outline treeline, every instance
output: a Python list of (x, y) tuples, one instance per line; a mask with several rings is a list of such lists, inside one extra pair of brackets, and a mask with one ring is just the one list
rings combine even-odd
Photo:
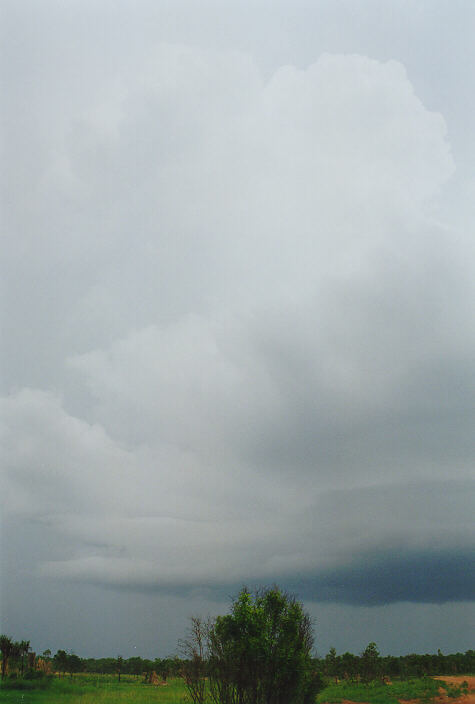
[[(183, 662), (180, 658), (175, 657), (148, 659), (135, 656), (127, 659), (120, 656), (116, 658), (111, 657), (95, 659), (93, 658), (80, 658), (80, 668), (73, 671), (95, 674), (125, 675), (133, 675), (137, 677), (146, 677), (155, 672), (163, 681), (171, 678), (180, 676), (183, 666)], [(65, 661), (58, 662), (57, 654), (52, 660), (52, 663), (56, 672), (66, 673), (70, 673), (68, 658), (72, 657), (67, 655)]]
[(137, 677), (142, 676), (146, 679), (154, 673), (165, 681), (170, 677), (179, 677), (184, 666), (184, 661), (177, 657), (147, 659), (136, 656), (126, 659), (121, 656), (102, 658), (81, 658), (77, 654), (60, 649), (53, 655), (49, 648), (39, 655), (31, 651), (30, 641), (24, 641), (18, 642), (5, 635), (0, 635), (1, 675), (3, 680), (7, 675), (15, 677), (23, 677), (30, 679), (44, 675), (51, 675), (56, 673), (61, 677), (67, 676), (71, 677), (77, 673), (101, 674), (118, 675), (119, 681), (122, 674), (133, 675)]
[[(74, 653), (60, 649), (53, 655), (49, 649), (38, 655), (31, 650), (29, 641), (14, 642), (10, 637), (0, 635), (1, 667), (2, 679), (8, 674), (15, 676), (31, 678), (39, 675), (56, 673), (60, 676), (72, 676), (77, 673), (104, 674), (120, 676), (129, 675), (150, 679), (154, 673), (164, 681), (170, 678), (182, 676), (187, 670), (190, 662), (187, 658), (173, 657), (149, 659), (138, 656), (129, 657), (82, 658)], [(348, 652), (339, 655), (333, 647), (323, 658), (313, 658), (313, 669), (324, 677), (337, 680), (368, 681), (379, 679), (404, 679), (436, 675), (450, 675), (475, 673), (475, 650), (469, 650), (464, 653), (444, 654), (439, 650), (436, 654), (412, 654), (400, 656), (381, 656), (375, 643), (370, 643), (364, 651), (358, 655)]]
[[(372, 643), (359, 655), (348, 652), (338, 655), (333, 647), (324, 658), (313, 658), (315, 670), (325, 677), (366, 681), (387, 677), (391, 679), (398, 678), (404, 679), (423, 676), (468, 674), (475, 672), (475, 650), (469, 650), (464, 653), (444, 654), (439, 650), (437, 654), (411, 654), (400, 656), (380, 656), (376, 645)], [(68, 674), (72, 672), (84, 672), (100, 674), (127, 674), (139, 677), (154, 672), (163, 679), (181, 676), (187, 662), (185, 658), (176, 657), (148, 659), (137, 656), (126, 659), (118, 658), (79, 658), (73, 654), (68, 654), (59, 650), (57, 655), (50, 659), (55, 671)]]
[(359, 681), (371, 681), (377, 679), (404, 679), (436, 675), (449, 675), (466, 674), (475, 672), (475, 650), (469, 650), (464, 653), (458, 653), (444, 655), (440, 650), (435, 654), (412, 654), (400, 656), (381, 656), (374, 641), (359, 655), (348, 652), (338, 655), (333, 647), (325, 657), (316, 659), (316, 668), (325, 676), (339, 680), (344, 679)]

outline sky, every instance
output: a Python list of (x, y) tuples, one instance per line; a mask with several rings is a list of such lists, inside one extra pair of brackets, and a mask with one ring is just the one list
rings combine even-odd
[(0, 632), (31, 641), (34, 651), (65, 649), (84, 656), (164, 657), (175, 652), (191, 616), (224, 614), (240, 588), (277, 584), (300, 598), (314, 620), (316, 651), (360, 652), (373, 640), (384, 655), (473, 649), (475, 576), (474, 557), (475, 275), (474, 219), (475, 5), (471, 0), (220, 0), (42, 0), (4, 0), (1, 12), (2, 158), (0, 434), (1, 462)]

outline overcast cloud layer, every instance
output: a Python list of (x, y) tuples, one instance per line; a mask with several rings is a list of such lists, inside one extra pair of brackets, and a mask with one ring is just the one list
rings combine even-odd
[[(150, 6), (120, 5), (118, 18), (131, 19), (130, 44), (122, 46), (124, 27), (110, 17), (107, 2), (98, 10), (72, 3), (68, 10), (48, 2), (28, 20), (28, 3), (7, 4), (6, 85), (10, 99), (5, 109), (2, 386), (1, 411), (3, 526), (3, 630), (28, 629), (14, 607), (11, 590), (30, 581), (46, 603), (62, 584), (95, 613), (90, 589), (97, 589), (97, 610), (107, 594), (125, 593), (143, 617), (153, 598), (183, 614), (191, 603), (215, 608), (241, 585), (280, 583), (327, 614), (336, 605), (379, 608), (400, 603), (460, 605), (466, 615), (475, 590), (473, 560), (475, 358), (473, 230), (467, 227), (475, 181), (458, 164), (444, 114), (421, 100), (401, 58), (335, 50), (321, 41), (303, 64), (262, 55), (230, 38), (227, 46), (179, 24), (183, 7), (159, 11), (182, 27), (151, 38), (145, 28)], [(80, 630), (53, 646), (91, 649), (97, 638), (91, 625), (89, 637)], [(469, 648), (465, 632), (448, 636), (450, 648)], [(36, 639), (45, 646), (44, 627), (29, 606)], [(364, 625), (348, 644), (372, 640)], [(93, 20), (111, 28), (104, 45)], [(403, 637), (381, 645), (405, 650)], [(262, 9), (256, 7), (256, 20), (266, 32)], [(24, 34), (21, 51), (12, 38)], [(391, 5), (405, 16), (404, 2)]]

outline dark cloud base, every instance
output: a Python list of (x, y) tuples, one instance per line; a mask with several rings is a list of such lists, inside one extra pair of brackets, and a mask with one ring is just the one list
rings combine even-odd
[(451, 602), (475, 601), (475, 561), (473, 551), (467, 549), (448, 552), (414, 553), (396, 556), (390, 555), (368, 556), (361, 560), (361, 564), (313, 574), (302, 574), (298, 576), (284, 576), (259, 582), (250, 576), (239, 583), (179, 585), (141, 584), (132, 581), (126, 584), (114, 585), (101, 582), (101, 586), (119, 590), (147, 593), (159, 592), (185, 598), (192, 596), (211, 599), (231, 599), (243, 585), (253, 590), (275, 583), (300, 599), (316, 602), (340, 603), (355, 606), (379, 606), (400, 602), (439, 604)]
[(289, 589), (303, 598), (314, 601), (346, 603), (351, 605), (374, 606), (406, 601), (416, 603), (442, 603), (460, 601), (470, 601), (475, 599), (475, 562), (473, 552), (460, 550), (455, 552), (439, 552), (393, 556), (389, 555), (364, 559), (360, 564), (299, 579), (285, 580)]

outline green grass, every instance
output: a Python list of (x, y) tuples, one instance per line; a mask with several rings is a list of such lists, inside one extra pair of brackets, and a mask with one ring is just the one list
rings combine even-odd
[[(187, 701), (185, 688), (182, 679), (170, 679), (166, 686), (144, 685), (140, 678), (123, 674), (120, 685), (116, 676), (78, 674), (71, 680), (67, 677), (63, 679), (53, 678), (48, 687), (41, 689), (41, 684), (37, 681), (26, 682), (27, 689), (11, 689), (0, 685), (0, 704), (183, 704)], [(440, 686), (444, 687), (450, 696), (459, 696), (464, 690), (428, 678), (403, 681), (394, 681), (391, 685), (378, 682), (367, 684), (344, 682), (327, 686), (317, 697), (317, 704), (335, 704), (344, 700), (374, 704), (397, 704), (402, 699), (418, 699), (422, 702), (429, 702), (437, 693)]]
[(75, 675), (72, 681), (68, 678), (60, 679), (55, 678), (47, 689), (38, 688), (25, 690), (0, 688), (0, 704), (145, 704), (183, 704), (185, 695), (185, 688), (181, 679), (170, 679), (166, 686), (144, 685), (141, 680), (131, 676), (122, 676), (120, 685), (116, 677), (104, 675)]

